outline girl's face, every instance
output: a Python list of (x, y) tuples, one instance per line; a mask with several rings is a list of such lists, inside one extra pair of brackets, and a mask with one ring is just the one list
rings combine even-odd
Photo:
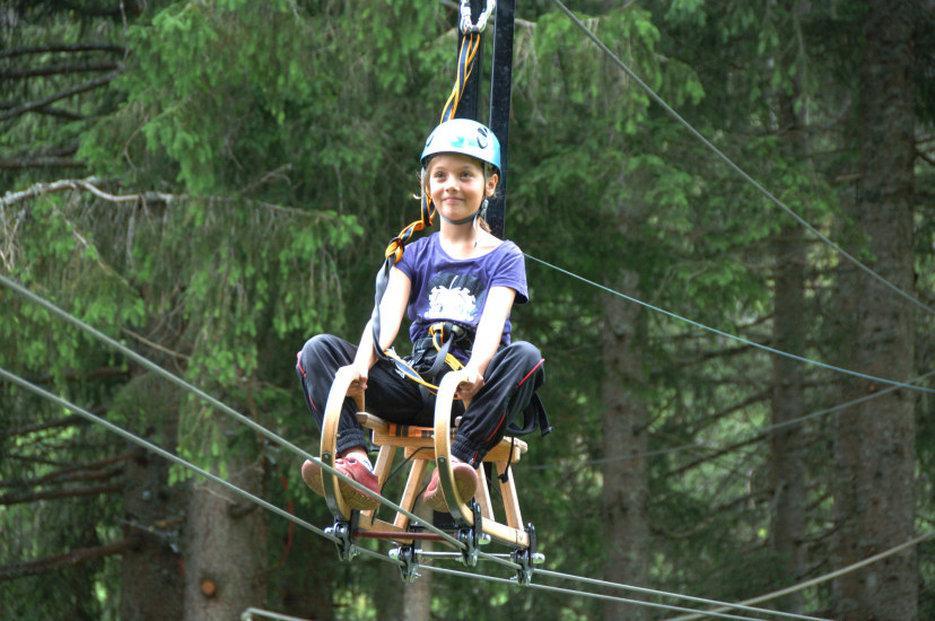
[(485, 180), (482, 165), (473, 158), (457, 154), (440, 154), (429, 161), (427, 189), (432, 200), (441, 215), (450, 220), (458, 220), (469, 216), (478, 210), (483, 199), (493, 194), (499, 178), (495, 173)]

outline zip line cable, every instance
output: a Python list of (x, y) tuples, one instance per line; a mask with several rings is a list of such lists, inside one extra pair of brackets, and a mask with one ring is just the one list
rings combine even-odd
[[(572, 575), (548, 570), (536, 569), (534, 573), (549, 577), (575, 581), (595, 586), (630, 590), (640, 593), (652, 594), (652, 590), (638, 587), (629, 586), (602, 580)], [(812, 621), (822, 619), (817, 617), (753, 607), (742, 604), (738, 604), (716, 610), (720, 612), (728, 610), (741, 610), (749, 612), (765, 613), (788, 618), (804, 619)], [(698, 603), (709, 603), (713, 601), (705, 598), (682, 595), (681, 599)]]
[[(875, 555), (862, 560), (845, 567), (789, 587), (775, 591), (744, 601), (744, 604), (758, 603), (784, 596), (827, 581), (852, 572), (909, 548), (917, 545), (935, 537), (935, 531), (930, 531)], [(687, 621), (702, 618), (714, 612), (730, 611), (731, 607), (723, 607), (709, 611), (701, 611), (695, 614), (675, 618), (668, 621)]]
[[(0, 274), (0, 283), (12, 289), (19, 294), (114, 348), (141, 365), (182, 388), (202, 398), (220, 410), (264, 436), (298, 455), (315, 463), (324, 470), (336, 476), (367, 496), (378, 500), (381, 504), (405, 515), (428, 531), (440, 536), (443, 540), (459, 549), (464, 549), (465, 545), (450, 534), (438, 528), (431, 523), (339, 472), (326, 463), (247, 417), (193, 385), (132, 350), (11, 279)], [(479, 550), (477, 556), (516, 570), (520, 569), (520, 565), (512, 561), (500, 558)]]
[[(40, 296), (5, 276), (0, 275), (0, 283), (12, 289), (19, 294), (117, 350), (139, 364), (187, 391), (205, 400), (215, 407), (263, 436), (288, 449), (300, 457), (312, 461), (328, 472), (337, 476), (359, 491), (370, 497), (378, 499), (382, 504), (402, 513), (449, 543), (460, 549), (464, 547), (463, 543), (437, 527), (394, 503), (334, 469), (329, 465), (225, 404), (200, 389), (132, 350)], [(518, 570), (518, 565), (496, 558), (496, 561)], [(479, 551), (479, 555), (487, 554)]]
[[(751, 442), (760, 436), (769, 434), (779, 429), (800, 424), (806, 421), (846, 409), (850, 407), (876, 398), (900, 389), (898, 386), (891, 386), (882, 390), (824, 409), (820, 410), (792, 419), (769, 425), (761, 429), (755, 430), (754, 434), (744, 439), (737, 440), (733, 443)], [(706, 449), (723, 450), (729, 446), (712, 447), (691, 443), (671, 447), (641, 452), (633, 454), (598, 458), (581, 462), (587, 465), (597, 465), (610, 462), (630, 460), (640, 456), (653, 456), (677, 452), (688, 449)], [(526, 469), (539, 470), (562, 466), (564, 464), (552, 463), (526, 466)], [(926, 379), (935, 373), (935, 369), (906, 382), (913, 383)]]
[[(698, 612), (697, 609), (683, 607), (595, 593), (535, 583), (530, 583), (524, 587), (538, 590), (587, 597), (603, 600), (662, 609), (674, 609), (694, 613)], [(438, 573), (460, 577), (472, 577), (476, 579), (515, 586), (518, 584), (514, 581), (509, 579), (428, 565), (423, 565), (419, 568)], [(707, 615), (717, 616), (722, 618), (737, 619), (748, 621), (756, 621), (756, 618), (717, 612), (704, 612)], [(775, 611), (763, 609), (765, 613), (775, 614)], [(808, 619), (818, 619), (814, 617), (804, 617)], [(539, 573), (540, 569), (534, 572)]]
[(911, 295), (870, 268), (822, 233), (760, 183), (725, 154), (686, 120), (645, 82), (608, 47), (570, 10), (559, 0), (553, 0), (569, 19), (621, 69), (643, 89), (648, 95), (704, 145), (744, 179), (750, 183), (772, 202), (788, 214), (814, 235), (846, 258), (853, 264), (908, 301), (934, 315), (935, 309)]
[(272, 619), (279, 621), (311, 621), (310, 619), (300, 618), (253, 607), (249, 607), (242, 612), (240, 617), (241, 621), (253, 621), (255, 615), (256, 616)]
[[(102, 418), (91, 413), (0, 367), (0, 377), (36, 394), (93, 422), (100, 424), (110, 431), (200, 475), (228, 489), (238, 495), (306, 529), (336, 543), (337, 538), (239, 487)], [(601, 584), (612, 585), (615, 589), (632, 590), (660, 596), (729, 606), (735, 608), (735, 604), (698, 598), (670, 592), (601, 581)], [(555, 587), (545, 587), (546, 590), (571, 593), (591, 597), (597, 597), (625, 603), (644, 603), (624, 598), (615, 598)], [(358, 553), (367, 557), (390, 562), (399, 566), (401, 562), (368, 549), (354, 546)], [(477, 552), (480, 558), (497, 562), (513, 569), (519, 569), (519, 565), (499, 558), (487, 553)], [(592, 579), (554, 572), (545, 572), (549, 576), (589, 583)], [(645, 604), (678, 611), (694, 611), (682, 607), (659, 604)], [(779, 613), (761, 608), (759, 612), (788, 616), (792, 613)], [(747, 618), (730, 615), (714, 614), (726, 618)], [(496, 578), (496, 580), (513, 584), (517, 583), (506, 579)], [(467, 573), (467, 575), (479, 578), (484, 575)], [(813, 618), (793, 615), (794, 618)], [(526, 585), (537, 589), (537, 585)], [(343, 478), (342, 473), (336, 473), (339, 477)], [(534, 570), (534, 574), (543, 570)]]
[[(268, 510), (336, 544), (337, 538), (307, 522), (256, 496), (220, 477), (197, 466), (146, 440), (8, 371), (0, 366), (0, 377), (60, 406), (69, 410), (90, 421), (101, 425), (110, 431), (172, 462), (182, 466), (220, 485), (251, 502)], [(531, 584), (526, 586), (533, 588), (629, 603), (685, 612), (695, 612), (695, 609), (662, 604), (657, 604), (595, 594), (585, 591)], [(498, 582), (517, 585), (515, 581), (507, 579), (466, 572), (457, 572), (421, 565), (425, 569), (463, 575), (476, 579), (492, 580)], [(355, 546), (357, 552), (364, 556), (401, 566), (401, 562), (369, 549)], [(645, 592), (668, 597), (681, 598), (689, 597), (678, 594), (648, 589), (640, 589)], [(716, 612), (706, 614), (725, 618), (744, 619), (748, 618)], [(582, 581), (586, 579), (550, 571), (556, 575)], [(704, 600), (719, 605), (724, 605), (734, 608), (734, 604)], [(762, 612), (787, 615), (763, 609)], [(624, 585), (614, 585), (618, 588), (631, 588)], [(796, 618), (814, 619), (811, 617), (802, 617), (795, 614)], [(491, 556), (490, 560), (500, 560), (490, 555), (484, 556)]]
[(711, 327), (673, 312), (667, 310), (598, 283), (529, 254), (523, 253), (526, 257), (545, 266), (616, 296), (672, 318), (685, 322), (697, 328), (762, 350), (777, 355), (815, 366), (875, 382), (926, 393), (935, 393), (935, 389), (923, 387), (852, 370), (795, 354)]
[(120, 427), (71, 403), (52, 393), (0, 367), (0, 377), (64, 408), (92, 422), (100, 425), (129, 441), (149, 450), (174, 463), (192, 471), (222, 486), (236, 494), (300, 526), (336, 543), (338, 538), (328, 534), (321, 529), (246, 491), (222, 478), (191, 463), (159, 446), (131, 433)]

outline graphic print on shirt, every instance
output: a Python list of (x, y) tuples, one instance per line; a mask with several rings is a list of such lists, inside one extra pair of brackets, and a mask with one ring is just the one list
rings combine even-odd
[(474, 276), (449, 272), (444, 272), (433, 276), (430, 281), (430, 288), (428, 304), (428, 309), (425, 314), (425, 319), (442, 319), (459, 322), (470, 323), (474, 320), (477, 309), (477, 297), (482, 288), (481, 280)]

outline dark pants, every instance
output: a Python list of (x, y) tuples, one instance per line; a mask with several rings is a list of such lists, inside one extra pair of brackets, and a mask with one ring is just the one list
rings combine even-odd
[[(543, 382), (542, 358), (538, 348), (521, 340), (499, 350), (492, 359), (484, 375), (485, 385), (477, 392), (466, 413), (460, 401), (453, 404), (452, 416), (462, 415), (462, 421), (452, 445), (452, 454), (459, 459), (476, 466), (484, 456), (503, 436), (510, 417), (524, 410), (532, 398), (536, 388)], [(390, 422), (433, 427), (435, 395), (424, 396), (416, 383), (402, 376), (391, 362), (378, 360), (368, 375), (366, 401), (368, 411)], [(325, 403), (337, 369), (353, 362), (358, 347), (333, 335), (318, 335), (309, 340), (297, 355), (296, 368), (308, 405), (320, 430), (323, 420)], [(340, 422), (337, 449), (339, 455), (356, 446), (367, 447), (365, 433), (355, 418), (356, 408), (351, 398), (345, 400)]]

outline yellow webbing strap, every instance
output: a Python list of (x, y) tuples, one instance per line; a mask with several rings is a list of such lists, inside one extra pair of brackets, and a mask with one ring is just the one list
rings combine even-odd
[[(480, 47), (481, 37), (479, 33), (471, 33), (463, 37), (459, 51), (457, 73), (454, 85), (441, 113), (440, 123), (454, 118), (468, 80), (473, 70), (477, 54)], [(430, 197), (426, 196), (423, 188), (421, 202), (420, 219), (412, 222), (402, 229), (399, 234), (390, 241), (385, 252), (385, 257), (391, 260), (395, 266), (402, 258), (405, 245), (411, 240), (415, 233), (433, 225), (435, 210)]]
[(408, 378), (418, 384), (425, 387), (434, 394), (438, 391), (438, 386), (427, 381), (405, 360), (398, 355), (392, 347), (384, 351), (385, 355), (394, 362), (396, 368)]
[[(442, 348), (442, 344), (439, 343), (439, 338), (440, 336), (443, 343), (444, 339), (444, 326), (439, 329), (435, 329), (435, 324), (428, 329), (432, 337), (432, 343), (438, 353)], [(452, 354), (450, 352), (445, 354), (445, 363), (453, 370), (458, 370), (462, 369), (464, 365)]]

